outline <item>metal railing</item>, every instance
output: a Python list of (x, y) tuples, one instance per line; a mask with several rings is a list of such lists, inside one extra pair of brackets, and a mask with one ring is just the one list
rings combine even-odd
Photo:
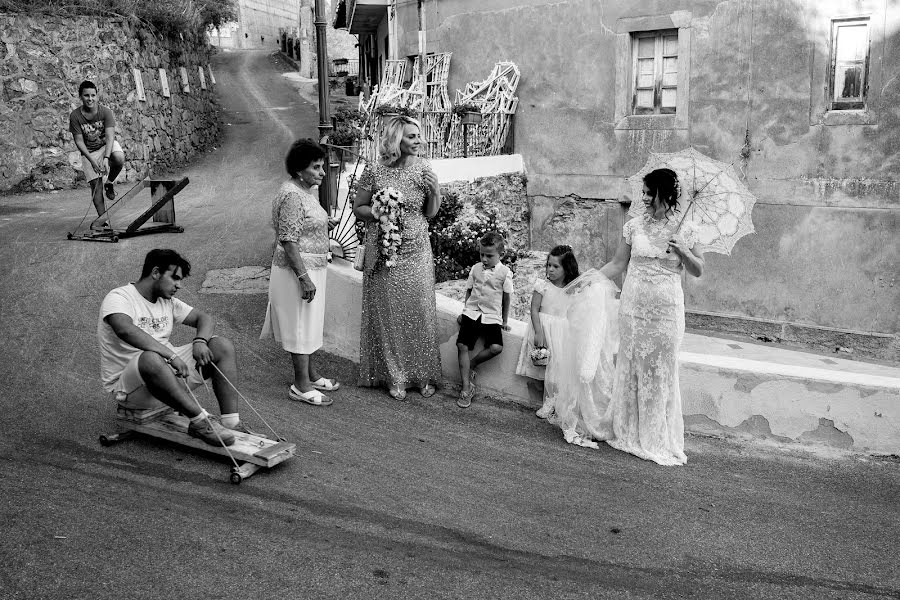
[(337, 76), (358, 76), (359, 70), (359, 63), (358, 59), (335, 58), (331, 60), (331, 72)]

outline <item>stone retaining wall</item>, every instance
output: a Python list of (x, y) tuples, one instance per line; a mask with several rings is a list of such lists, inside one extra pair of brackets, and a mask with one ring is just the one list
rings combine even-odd
[[(212, 50), (204, 38), (162, 39), (125, 21), (84, 17), (74, 18), (0, 14), (0, 133), (0, 192), (34, 191), (73, 187), (83, 180), (79, 155), (68, 129), (68, 114), (79, 105), (77, 87), (86, 78), (97, 84), (100, 102), (115, 112), (117, 139), (126, 153), (126, 166), (119, 179), (133, 180), (181, 164), (214, 143), (222, 131), (209, 61)], [(133, 69), (140, 70), (145, 100), (138, 96)], [(162, 71), (167, 79), (170, 97), (163, 95)], [(183, 86), (181, 67), (188, 82)]]

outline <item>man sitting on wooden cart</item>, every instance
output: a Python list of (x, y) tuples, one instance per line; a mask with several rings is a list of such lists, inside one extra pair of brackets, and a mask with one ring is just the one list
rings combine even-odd
[[(104, 388), (114, 394), (121, 407), (134, 410), (158, 408), (162, 402), (189, 418), (188, 434), (213, 445), (232, 445), (236, 439), (231, 430), (249, 432), (240, 421), (237, 409), (238, 394), (228, 382), (236, 383), (237, 373), (234, 346), (228, 339), (213, 335), (215, 322), (212, 316), (173, 297), (190, 273), (190, 263), (173, 250), (155, 248), (147, 254), (139, 281), (110, 291), (101, 303), (97, 332), (100, 348), (101, 375)], [(222, 414), (219, 420), (211, 418), (198, 404), (185, 385), (195, 388), (210, 378)], [(180, 323), (196, 328), (196, 335), (191, 344), (175, 347), (168, 341), (174, 325)]]

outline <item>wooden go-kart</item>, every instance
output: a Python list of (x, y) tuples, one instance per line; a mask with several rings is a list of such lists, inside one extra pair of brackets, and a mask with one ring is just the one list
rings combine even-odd
[(130, 438), (139, 433), (220, 455), (228, 456), (233, 464), (230, 475), (230, 481), (235, 485), (250, 477), (260, 469), (268, 469), (293, 457), (295, 453), (295, 444), (280, 440), (273, 440), (263, 436), (234, 431), (235, 441), (232, 446), (215, 446), (191, 436), (187, 432), (189, 421), (186, 417), (175, 412), (172, 408), (165, 406), (143, 410), (136, 410), (118, 406), (116, 419), (117, 433), (100, 435), (99, 441), (105, 447)]

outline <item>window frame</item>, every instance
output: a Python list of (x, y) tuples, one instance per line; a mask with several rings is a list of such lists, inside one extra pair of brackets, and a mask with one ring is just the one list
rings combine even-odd
[[(869, 84), (872, 38), (872, 26), (870, 17), (866, 16), (831, 18), (831, 29), (830, 52), (827, 76), (826, 106), (828, 111), (865, 111), (867, 107)], [(838, 30), (842, 27), (865, 25), (866, 29), (866, 40), (865, 57), (862, 63), (862, 76), (860, 100), (847, 101), (835, 98), (838, 62), (837, 58)]]
[[(674, 89), (678, 98), (678, 80), (680, 73), (680, 61), (681, 43), (678, 27), (652, 30), (631, 32), (631, 91), (630, 114), (640, 116), (671, 115), (677, 114), (677, 98), (674, 106), (662, 106), (663, 89)], [(647, 57), (639, 57), (639, 46), (641, 39), (653, 38), (654, 42), (654, 52), (653, 56), (654, 66), (653, 77), (654, 81), (652, 87), (640, 86), (638, 64), (640, 60)], [(665, 59), (674, 59), (679, 68), (676, 74), (676, 83), (672, 85), (664, 85), (664, 69)], [(653, 107), (638, 106), (638, 91), (653, 90)], [(676, 44), (676, 54), (667, 54), (665, 50), (665, 39), (674, 36)]]

